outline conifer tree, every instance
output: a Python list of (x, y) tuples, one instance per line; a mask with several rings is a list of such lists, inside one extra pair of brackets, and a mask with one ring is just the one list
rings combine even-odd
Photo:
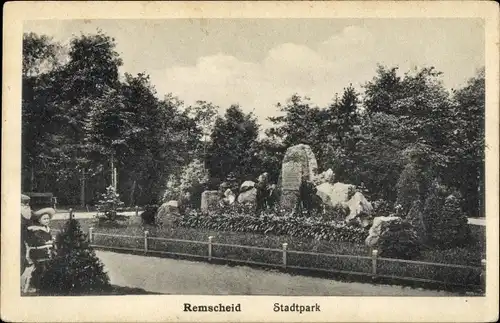
[(69, 219), (63, 230), (56, 239), (57, 255), (53, 260), (48, 263), (46, 270), (42, 273), (38, 288), (41, 294), (48, 295), (94, 295), (109, 291), (111, 287), (108, 275), (104, 270), (104, 266), (90, 245), (86, 235), (82, 231), (78, 221), (74, 219)]
[(378, 247), (380, 251), (380, 255), (383, 257), (406, 259), (413, 259), (421, 254), (421, 245), (417, 233), (412, 225), (407, 220), (397, 219), (397, 220), (388, 222), (382, 229), (378, 243)]
[(425, 243), (427, 236), (426, 228), (424, 222), (422, 211), (422, 202), (419, 200), (415, 200), (412, 204), (410, 209), (406, 217), (408, 221), (413, 227), (417, 234), (418, 238), (421, 243)]
[(446, 248), (451, 248), (461, 246), (467, 243), (470, 236), (470, 230), (467, 218), (461, 208), (459, 199), (453, 195), (449, 195), (445, 200), (442, 209), (441, 216), (435, 221), (434, 228), (435, 233), (433, 237), (435, 243), (440, 246)]
[(435, 179), (430, 186), (425, 199), (422, 212), (424, 217), (424, 224), (427, 230), (428, 242), (433, 242), (435, 236), (439, 236), (441, 234), (436, 226), (436, 224), (439, 220), (442, 214), (442, 210), (447, 193), (447, 188), (441, 184), (438, 180)]

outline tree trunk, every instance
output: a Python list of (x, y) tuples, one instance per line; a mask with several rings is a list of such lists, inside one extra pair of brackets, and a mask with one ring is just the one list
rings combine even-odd
[(82, 170), (81, 187), (81, 206), (84, 207), (85, 207), (86, 203), (85, 194), (85, 169)]
[(34, 166), (32, 163), (31, 168), (30, 185), (30, 191), (33, 192), (34, 192), (35, 188), (35, 182), (34, 184), (35, 179), (34, 170)]
[(110, 162), (111, 170), (111, 186), (116, 189), (115, 180), (115, 173), (114, 160), (114, 156), (112, 153)]
[(136, 182), (136, 180), (134, 180), (131, 188), (130, 193), (129, 202), (130, 206), (134, 206), (135, 202), (134, 198), (135, 194)]

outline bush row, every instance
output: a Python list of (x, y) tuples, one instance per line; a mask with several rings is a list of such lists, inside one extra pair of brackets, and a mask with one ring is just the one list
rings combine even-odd
[(319, 240), (363, 243), (368, 234), (367, 230), (362, 228), (349, 225), (341, 221), (324, 221), (318, 218), (290, 216), (280, 216), (269, 214), (252, 215), (231, 213), (205, 214), (196, 210), (190, 210), (177, 219), (177, 225), (189, 228), (196, 228), (220, 231), (247, 232), (283, 236), (287, 236)]

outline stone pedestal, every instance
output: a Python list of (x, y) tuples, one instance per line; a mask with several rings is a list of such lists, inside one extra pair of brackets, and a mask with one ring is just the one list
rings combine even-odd
[(290, 212), (294, 210), (297, 204), (299, 197), (299, 192), (295, 190), (282, 190), (280, 200), (280, 208), (287, 211), (288, 212)]
[(157, 220), (161, 222), (163, 227), (173, 227), (174, 225), (175, 218), (180, 215), (179, 212), (177, 205), (177, 201), (168, 201), (160, 206), (157, 213)]
[(287, 212), (293, 211), (299, 198), (299, 190), (303, 179), (310, 180), (317, 174), (317, 162), (311, 149), (308, 145), (300, 144), (288, 148), (285, 154), (282, 165), (281, 176), (281, 192), (280, 207)]
[(221, 198), (218, 191), (214, 190), (212, 191), (205, 191), (202, 193), (201, 200), (201, 211), (204, 212), (208, 212), (216, 208)]

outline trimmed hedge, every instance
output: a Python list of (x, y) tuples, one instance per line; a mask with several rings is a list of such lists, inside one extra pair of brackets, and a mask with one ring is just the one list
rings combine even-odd
[(247, 232), (283, 236), (287, 236), (319, 240), (334, 241), (351, 242), (363, 244), (369, 232), (362, 228), (349, 225), (342, 221), (330, 221), (326, 222), (320, 218), (309, 217), (283, 216), (269, 214), (249, 215), (244, 213), (226, 212), (222, 212), (218, 214), (206, 214), (196, 210), (189, 210), (178, 218), (176, 224), (183, 227), (204, 229), (220, 231)]

